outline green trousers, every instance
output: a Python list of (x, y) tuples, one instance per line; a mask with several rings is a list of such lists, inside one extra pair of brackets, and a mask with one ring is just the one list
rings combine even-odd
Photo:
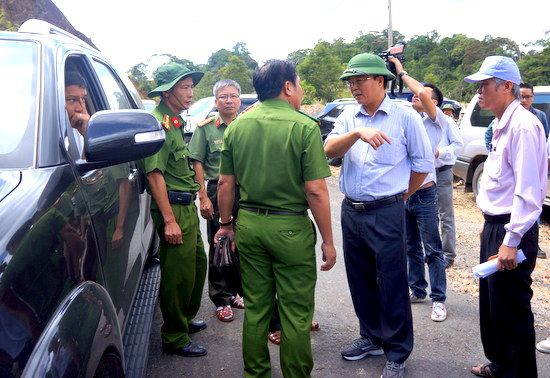
[(269, 323), (272, 315), (276, 294), (277, 296), (282, 328), (280, 351), (280, 363), (284, 377), (309, 377), (313, 366), (310, 336), (310, 330), (314, 307), (314, 293), (316, 278), (315, 243), (316, 236), (313, 224), (307, 216), (260, 215), (240, 209), (236, 229), (236, 241), (240, 255), (244, 300), (246, 304), (243, 328), (243, 356), (245, 377), (271, 377), (271, 367), (267, 339)]
[(161, 329), (162, 342), (167, 346), (173, 348), (181, 348), (190, 341), (188, 330), (189, 324), (196, 315), (200, 307), (202, 294), (207, 268), (207, 260), (199, 227), (199, 221), (196, 206), (192, 204), (187, 206), (179, 205), (171, 205), (175, 217), (182, 231), (183, 243), (178, 245), (168, 244), (164, 238), (164, 221), (159, 211), (154, 209), (151, 210), (153, 220), (160, 238), (160, 257), (161, 279), (159, 294), (160, 305), (164, 322)]

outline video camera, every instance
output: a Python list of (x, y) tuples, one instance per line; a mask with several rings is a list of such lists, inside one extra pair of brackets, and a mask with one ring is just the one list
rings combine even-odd
[[(395, 64), (387, 60), (389, 56), (394, 57), (398, 59), (402, 64), (405, 60), (404, 55), (404, 51), (406, 46), (406, 42), (400, 42), (382, 52), (378, 54), (385, 62), (388, 70), (392, 72), (399, 81), (399, 96), (403, 90), (403, 83), (402, 78), (398, 77), (396, 70)], [(395, 87), (396, 81), (392, 81), (391, 88), (391, 94), (396, 97), (401, 97), (395, 95)]]
[(402, 63), (405, 61), (404, 56), (404, 51), (406, 46), (406, 42), (400, 42), (386, 50), (378, 54), (386, 63), (387, 68), (397, 77), (396, 67), (392, 62), (388, 61), (388, 57), (392, 56), (398, 59)]

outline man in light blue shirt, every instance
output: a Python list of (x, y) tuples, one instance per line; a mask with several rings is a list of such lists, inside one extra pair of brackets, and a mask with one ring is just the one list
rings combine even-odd
[[(447, 319), (446, 298), (446, 280), (445, 263), (438, 226), (437, 192), (435, 164), (419, 189), (407, 200), (406, 211), (407, 248), (410, 296), (411, 303), (423, 302), (427, 295), (428, 284), (425, 278), (425, 264), (428, 265), (432, 304), (431, 319), (435, 321), (443, 321)], [(390, 57), (389, 61), (395, 64), (397, 73), (402, 79), (404, 83), (413, 93), (412, 106), (421, 116), (430, 141), (431, 150), (435, 157), (439, 157), (437, 147), (441, 139), (443, 127), (447, 123), (445, 115), (439, 107), (443, 100), (443, 93), (434, 84), (421, 84), (407, 73), (398, 59)]]
[(385, 89), (388, 81), (396, 78), (386, 67), (385, 62), (376, 55), (365, 53), (353, 56), (341, 77), (347, 84), (358, 105), (345, 110), (338, 118), (332, 131), (327, 137), (325, 144), (325, 152), (329, 158), (345, 156), (340, 173), (340, 187), (345, 196), (341, 212), (344, 255), (348, 281), (356, 314), (360, 324), (360, 337), (340, 352), (345, 360), (358, 360), (368, 355), (386, 355), (387, 361), (382, 377), (403, 377), (406, 361), (413, 348), (412, 318), (408, 292), (405, 241), (405, 200), (420, 187), (428, 172), (433, 170), (434, 156), (420, 116), (412, 109), (393, 103), (386, 94)]

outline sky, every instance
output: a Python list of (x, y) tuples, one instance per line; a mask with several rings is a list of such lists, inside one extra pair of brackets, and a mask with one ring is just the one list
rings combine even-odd
[[(150, 56), (168, 53), (200, 65), (206, 63), (211, 54), (221, 49), (231, 50), (237, 42), (244, 42), (253, 58), (261, 64), (269, 59), (285, 59), (289, 53), (297, 50), (311, 48), (320, 40), (331, 42), (339, 37), (350, 43), (361, 33), (379, 32), (388, 27), (388, 0), (277, 0), (273, 1), (251, 0), (237, 0), (231, 1), (209, 0), (188, 1), (168, 0), (145, 1), (141, 0), (53, 0), (74, 27), (89, 37), (108, 59), (119, 69), (124, 71), (141, 62), (154, 65), (156, 60)], [(550, 0), (528, 0), (518, 1), (496, 0), (391, 0), (392, 28), (404, 35), (406, 40), (435, 30), (443, 37), (461, 34), (482, 40), (486, 35), (508, 38), (522, 45), (545, 37), (545, 32), (550, 30)]]

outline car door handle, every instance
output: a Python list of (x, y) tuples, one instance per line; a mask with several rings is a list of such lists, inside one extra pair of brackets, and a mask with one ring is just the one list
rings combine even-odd
[(138, 170), (134, 168), (135, 169), (131, 169), (129, 174), (128, 176), (128, 180), (132, 182), (135, 182), (138, 176)]

